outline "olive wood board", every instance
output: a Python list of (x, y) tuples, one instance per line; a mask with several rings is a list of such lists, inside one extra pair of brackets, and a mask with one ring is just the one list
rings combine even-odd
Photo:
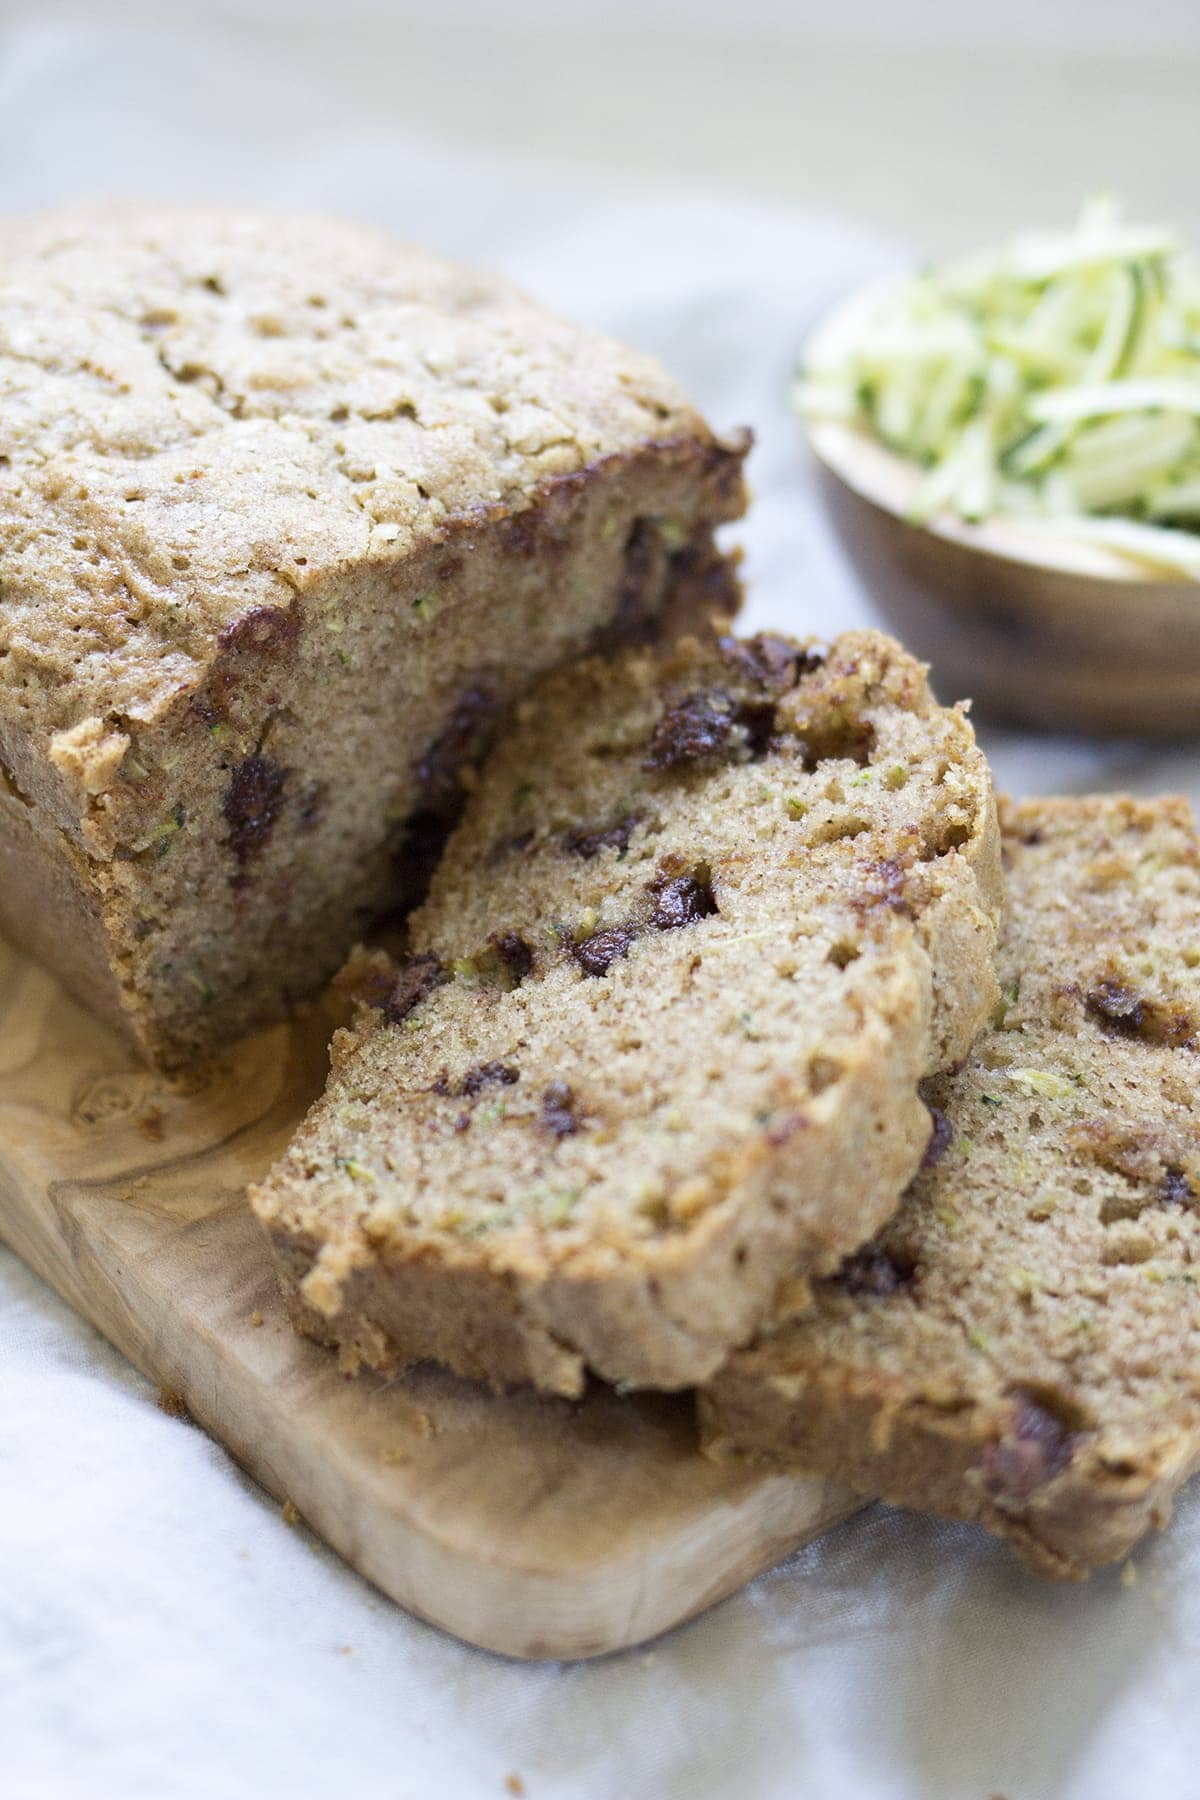
[(696, 1449), (688, 1397), (621, 1396), (596, 1384), (579, 1403), (516, 1392), (499, 1397), (433, 1368), (397, 1380), (343, 1378), (331, 1354), (294, 1336), (276, 1289), (267, 1248), (244, 1201), (245, 1184), (265, 1171), (324, 1082), (329, 1019), (321, 1010), (256, 1035), (190, 1082), (173, 1084), (145, 1068), (43, 972), (0, 941), (0, 1237), (279, 1500), (401, 1606), (473, 1644), (519, 1658), (578, 1659), (632, 1647), (699, 1613), (847, 1515), (859, 1503), (840, 1486), (707, 1462)]

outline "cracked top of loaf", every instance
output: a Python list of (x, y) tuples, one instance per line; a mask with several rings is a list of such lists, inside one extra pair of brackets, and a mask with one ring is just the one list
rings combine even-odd
[(65, 210), (3, 222), (0, 242), (0, 722), (52, 733), (93, 715), (147, 723), (201, 676), (230, 624), (261, 606), (276, 609), (350, 567), (396, 561), (448, 530), (521, 509), (547, 484), (638, 446), (712, 436), (682, 393), (653, 360), (553, 317), (503, 279), (456, 266), (360, 223), (225, 210), (114, 207)]

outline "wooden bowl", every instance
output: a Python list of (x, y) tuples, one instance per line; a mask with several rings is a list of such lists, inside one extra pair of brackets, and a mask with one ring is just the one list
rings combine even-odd
[(919, 526), (906, 517), (922, 472), (864, 433), (840, 423), (818, 422), (807, 427), (823, 498), (841, 544), (874, 602), (908, 645), (932, 665), (935, 685), (943, 696), (971, 695), (991, 716), (1026, 726), (1104, 734), (1175, 737), (1200, 733), (1200, 581), (1139, 575), (1129, 560), (1111, 551), (1049, 535), (1043, 527), (1003, 518), (972, 525), (949, 518)]

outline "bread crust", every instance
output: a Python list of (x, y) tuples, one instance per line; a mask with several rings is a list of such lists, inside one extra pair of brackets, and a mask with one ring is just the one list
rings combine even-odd
[[(513, 929), (538, 953), (515, 991), (456, 976), (390, 1027), (371, 1015), (337, 1042), (330, 1087), (280, 1164), (250, 1197), (271, 1239), (297, 1324), (339, 1345), (346, 1366), (395, 1369), (426, 1356), (496, 1385), (526, 1380), (555, 1393), (579, 1393), (589, 1369), (619, 1384), (678, 1389), (705, 1377), (753, 1330), (795, 1264), (804, 1276), (831, 1268), (892, 1209), (930, 1139), (918, 1078), (960, 1057), (995, 1000), (992, 961), (999, 882), (998, 839), (988, 774), (963, 715), (936, 708), (919, 667), (888, 639), (851, 633), (772, 698), (779, 747), (728, 765), (649, 769), (671, 719), (682, 734), (705, 723), (695, 698), (714, 689), (741, 708), (768, 704), (741, 667), (745, 646), (714, 652), (686, 643), (669, 659), (635, 656), (550, 679), (492, 758), (412, 930), (415, 953), (475, 969), (479, 950)], [(601, 979), (590, 979), (565, 921), (594, 893), (598, 920), (628, 918), (684, 866), (703, 868), (711, 906), (683, 930), (639, 925)], [(583, 1207), (562, 1221), (501, 1214), (461, 1198), (493, 1179), (499, 1194), (553, 1181), (578, 1183)], [(489, 1146), (459, 1070), (470, 1060), (478, 1079), (499, 1068), (507, 1141)], [(543, 1113), (558, 1056), (585, 1127), (548, 1143)], [(746, 1007), (765, 1021), (708, 1074), (689, 1067)], [(505, 839), (503, 810), (533, 776), (541, 785), (526, 806), (531, 835)], [(805, 972), (820, 1021), (773, 974), (778, 960)], [(906, 796), (892, 744), (929, 767)], [(840, 753), (869, 725), (877, 761)], [(468, 1212), (446, 1225), (429, 1195), (456, 1197)], [(640, 821), (616, 834), (611, 805), (619, 793)], [(651, 1048), (623, 1048), (647, 1016), (656, 1021)], [(811, 814), (789, 790), (755, 798), (786, 779), (814, 795)], [(638, 1185), (662, 1169), (649, 1224)], [(801, 898), (812, 912), (797, 936), (792, 927)], [(746, 963), (743, 943), (777, 943)], [(581, 744), (564, 734), (586, 720)], [(579, 818), (607, 828), (581, 835)], [(560, 935), (547, 953), (547, 920)]]
[(778, 1319), (721, 1371), (699, 1399), (702, 1432), (711, 1454), (746, 1455), (846, 1479), (864, 1493), (982, 1526), (1005, 1539), (1039, 1575), (1076, 1579), (1125, 1555), (1149, 1527), (1166, 1524), (1173, 1494), (1200, 1464), (1200, 1403), (1193, 1374), (1200, 1308), (1194, 1297), (1193, 1259), (1200, 1251), (1200, 979), (1200, 846), (1187, 802), (1116, 797), (1001, 804), (1010, 901), (999, 953), (1003, 1004), (961, 1071), (934, 1089), (947, 1121), (945, 1156), (917, 1181), (894, 1219), (793, 1321)]

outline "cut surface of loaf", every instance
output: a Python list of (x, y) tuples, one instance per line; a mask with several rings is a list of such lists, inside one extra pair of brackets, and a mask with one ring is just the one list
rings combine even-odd
[(170, 208), (92, 208), (0, 222), (0, 873), (0, 929), (43, 960), (155, 1061), (177, 1063), (280, 1011), (336, 969), (372, 914), (419, 891), (469, 768), (510, 700), (538, 673), (609, 639), (647, 637), (734, 607), (738, 586), (713, 529), (742, 511), (744, 438), (721, 442), (653, 361), (549, 315), (501, 279), (453, 266), (364, 225), (308, 217)]
[(1077, 1577), (1126, 1553), (1145, 1530), (1169, 1517), (1172, 1495), (1200, 1458), (1200, 846), (1186, 802), (1118, 798), (1042, 801), (1002, 809), (1009, 894), (999, 960), (1002, 1002), (962, 1070), (930, 1085), (942, 1120), (940, 1160), (921, 1174), (894, 1219), (831, 1280), (818, 1284), (813, 1308), (734, 1356), (700, 1401), (709, 1448), (772, 1454), (903, 1504), (985, 1524), (1043, 1575)]
[(346, 1364), (390, 1368), (429, 1356), (473, 1377), (578, 1393), (588, 1367), (616, 1383), (675, 1388), (703, 1379), (757, 1325), (789, 1270), (829, 1270), (891, 1211), (930, 1140), (918, 1078), (962, 1056), (992, 1004), (999, 845), (989, 775), (964, 713), (934, 703), (921, 666), (879, 634), (850, 633), (824, 652), (770, 636), (585, 663), (542, 684), (491, 757), (412, 929), (408, 961), (366, 960), (357, 972), (375, 1002), (336, 1044), (329, 1089), (253, 1201), (270, 1235), (299, 1325), (339, 1345)]

